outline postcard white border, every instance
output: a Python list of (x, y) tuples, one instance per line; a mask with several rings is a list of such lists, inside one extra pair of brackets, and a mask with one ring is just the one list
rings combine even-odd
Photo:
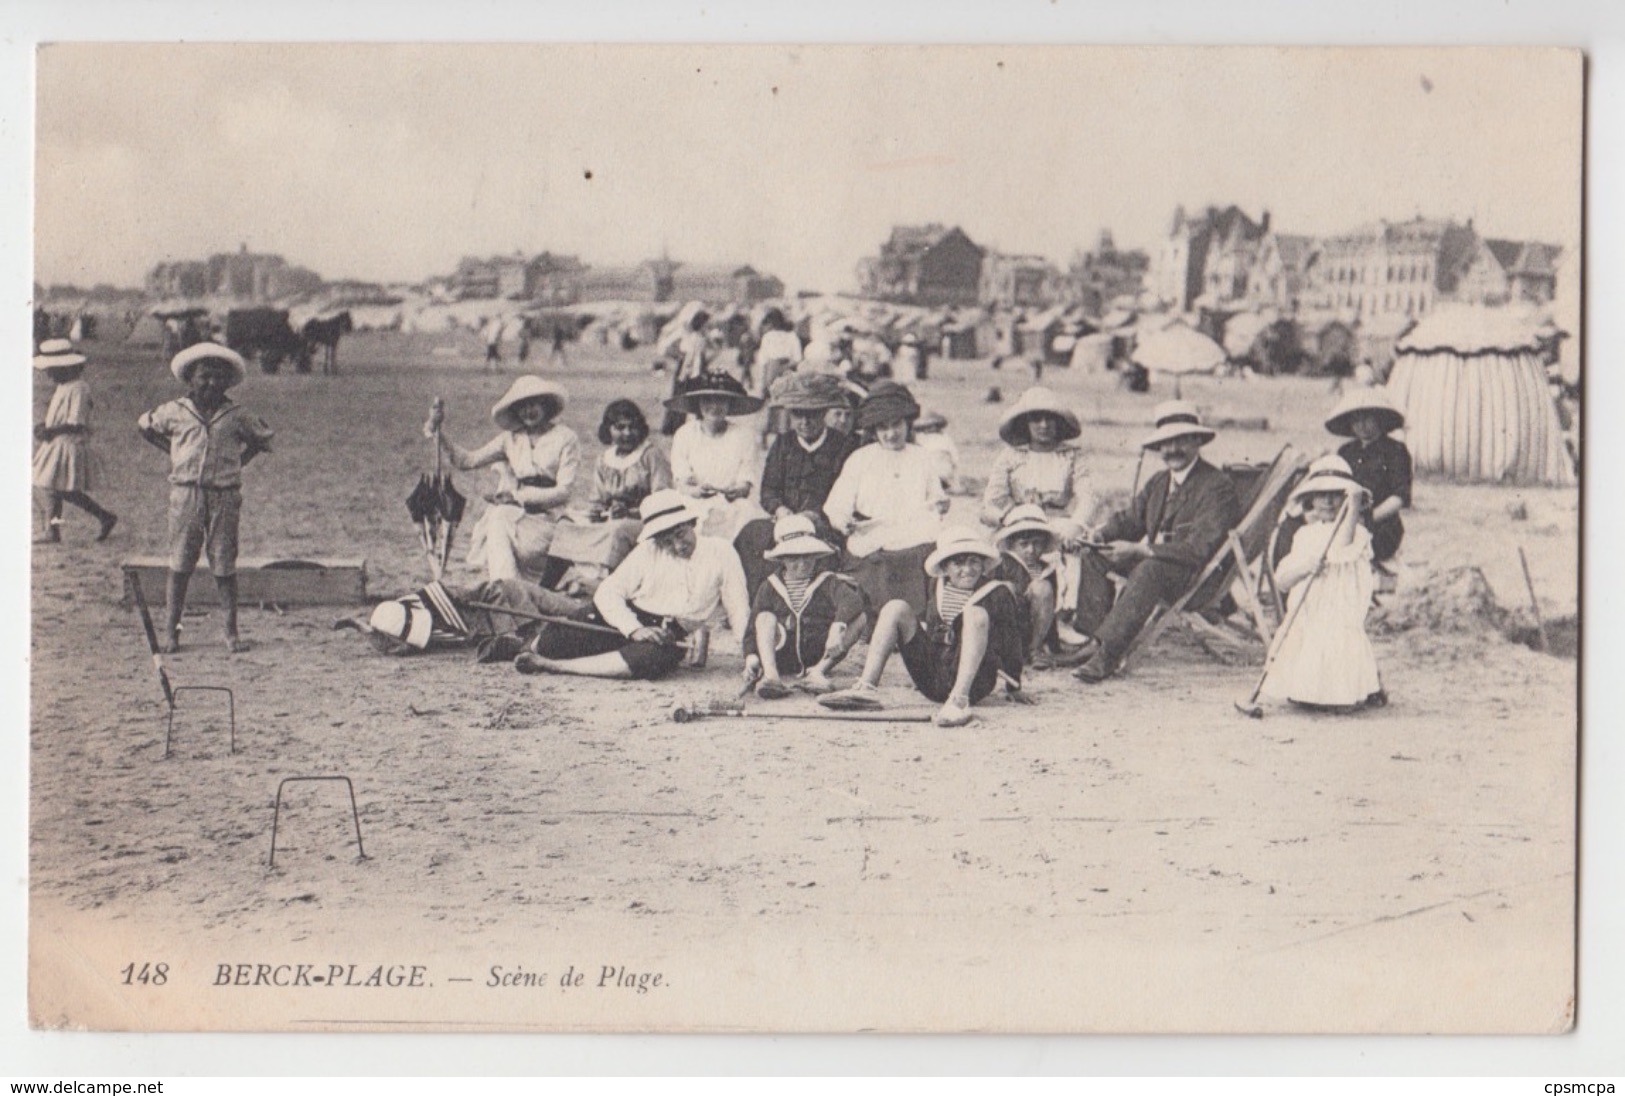
[[(8, 246), (0, 247), (0, 341), (20, 371), (31, 271), (31, 221), (33, 46), (46, 40), (557, 40), (994, 42), (1566, 45), (1588, 55), (1587, 347), (1588, 486), (1625, 466), (1625, 432), (1610, 428), (1625, 385), (1625, 217), (1618, 197), (1625, 194), (1625, 12), (1602, 0), (1536, 0), (1474, 5), (1448, 0), (1392, 0), (1331, 8), (1293, 3), (1180, 0), (1141, 4), (1046, 0), (999, 3), (845, 0), (812, 11), (737, 0), (576, 3), (301, 2), (251, 7), (163, 0), (133, 6), (104, 0), (15, 1), (0, 11), (0, 227)], [(869, 1037), (93, 1035), (30, 1032), (26, 1025), (27, 721), (19, 703), (8, 708), (0, 770), (0, 1057), (13, 1077), (444, 1073), (744, 1073), (1407, 1074), (1516, 1074), (1574, 1080), (1625, 1074), (1625, 1054), (1616, 1037), (1625, 1029), (1625, 780), (1619, 698), (1593, 671), (1584, 705), (1579, 1029), (1571, 1036), (1547, 1038), (1361, 1038)], [(1617, 546), (1625, 536), (1618, 492), (1588, 490), (1585, 502), (1586, 666), (1618, 666), (1625, 651), (1619, 620), (1606, 618), (1623, 578)], [(15, 612), (0, 631), (7, 696), (27, 696), (28, 619)], [(14, 611), (23, 607), (27, 588), (27, 524), (13, 521), (0, 546)], [(12, 467), (20, 470), (28, 439), (26, 402), (0, 406)], [(26, 485), (19, 474), (0, 485), (7, 514), (26, 514)]]

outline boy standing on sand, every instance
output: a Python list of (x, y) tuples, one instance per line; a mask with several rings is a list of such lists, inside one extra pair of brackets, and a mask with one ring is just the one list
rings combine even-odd
[(176, 379), (189, 386), (189, 394), (143, 414), (137, 422), (142, 438), (170, 456), (169, 555), (164, 651), (178, 650), (178, 631), (191, 574), (205, 549), (224, 612), (224, 637), (228, 652), (237, 653), (247, 647), (238, 637), (236, 565), (243, 468), (259, 453), (269, 451), (273, 433), (264, 422), (230, 400), (225, 393), (245, 378), (246, 364), (237, 353), (219, 344), (204, 342), (188, 347), (173, 358), (170, 368)]

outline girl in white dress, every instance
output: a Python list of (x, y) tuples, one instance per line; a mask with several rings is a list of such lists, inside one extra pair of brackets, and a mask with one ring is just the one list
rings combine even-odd
[(737, 379), (728, 374), (704, 373), (689, 382), (666, 405), (668, 409), (686, 411), (691, 417), (673, 435), (670, 460), (673, 486), (691, 499), (691, 507), (701, 515), (700, 534), (730, 541), (747, 522), (768, 516), (752, 499), (761, 476), (762, 458), (758, 432), (743, 419), (761, 409), (762, 399), (749, 395)]
[(1360, 521), (1360, 511), (1368, 496), (1361, 486), (1330, 462), (1343, 463), (1335, 457), (1316, 462), (1309, 475), (1293, 492), (1286, 510), (1303, 516), (1305, 524), (1294, 536), (1290, 552), (1276, 567), (1277, 584), (1288, 597), (1287, 610), (1293, 617), (1279, 645), (1261, 692), (1304, 706), (1336, 712), (1386, 704), (1373, 649), (1363, 627), (1374, 593), (1371, 535)]
[(118, 519), (116, 515), (98, 505), (90, 496), (97, 464), (90, 446), (90, 422), (92, 403), (88, 383), (81, 378), (87, 358), (76, 351), (68, 339), (50, 339), (41, 344), (39, 353), (34, 359), (34, 369), (45, 372), (56, 385), (42, 422), (33, 427), (35, 439), (41, 443), (32, 458), (32, 484), (49, 495), (49, 518), (44, 540), (51, 543), (59, 542), (64, 503), (71, 503), (99, 521), (98, 541), (106, 541)]
[(443, 416), (437, 401), (426, 429), (457, 468), (467, 470), (498, 464), (498, 489), (486, 498), (488, 506), (472, 530), (468, 562), (484, 566), (490, 581), (519, 578), (522, 569), (538, 573), (545, 567), (559, 512), (568, 504), (579, 468), (580, 452), (578, 435), (556, 421), (567, 400), (561, 386), (532, 375), (520, 376), (492, 408), (491, 419), (503, 432), (477, 449), (461, 449), (441, 432)]

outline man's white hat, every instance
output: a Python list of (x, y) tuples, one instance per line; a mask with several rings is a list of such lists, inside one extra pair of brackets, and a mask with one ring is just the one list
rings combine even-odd
[(677, 490), (668, 488), (653, 492), (644, 498), (640, 505), (640, 514), (643, 524), (636, 541), (643, 543), (665, 532), (687, 523), (697, 522), (698, 514), (690, 506), (688, 497)]
[(1171, 400), (1158, 405), (1154, 412), (1155, 431), (1141, 442), (1141, 447), (1149, 449), (1175, 438), (1190, 436), (1199, 438), (1202, 445), (1216, 438), (1216, 432), (1200, 424), (1200, 417), (1194, 405), (1184, 400)]

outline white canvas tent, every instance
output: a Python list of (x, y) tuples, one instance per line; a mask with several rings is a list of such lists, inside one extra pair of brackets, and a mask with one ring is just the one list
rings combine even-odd
[(1455, 481), (1567, 486), (1576, 483), (1575, 464), (1564, 444), (1559, 418), (1538, 350), (1537, 332), (1527, 317), (1504, 309), (1464, 307), (1439, 309), (1396, 343), (1396, 359), (1387, 385), (1390, 398), (1406, 417), (1406, 441), (1418, 471), (1441, 474)]

